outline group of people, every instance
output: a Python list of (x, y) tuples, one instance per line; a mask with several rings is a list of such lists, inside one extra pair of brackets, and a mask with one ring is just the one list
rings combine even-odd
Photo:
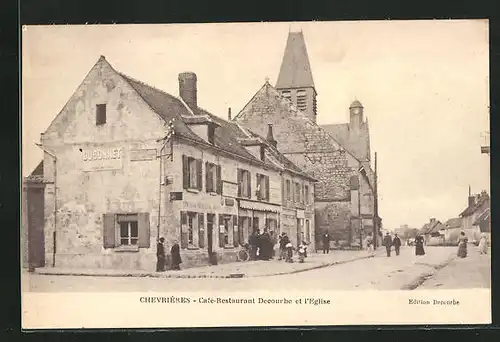
[(391, 255), (392, 246), (394, 246), (396, 256), (399, 256), (400, 252), (400, 248), (402, 244), (401, 240), (398, 235), (396, 233), (393, 239), (389, 233), (390, 232), (387, 232), (382, 242), (383, 246), (385, 246), (387, 254), (387, 257), (390, 257)]
[[(157, 246), (157, 259), (156, 272), (164, 272), (166, 268), (166, 259), (165, 248), (164, 244), (165, 240), (162, 236), (158, 241)], [(175, 270), (180, 270), (180, 265), (182, 261), (180, 254), (180, 247), (177, 240), (175, 240), (170, 250), (171, 262), (170, 269)]]
[(257, 228), (249, 238), (250, 252), (250, 260), (264, 260), (268, 261), (275, 256), (275, 252), (274, 247), (277, 242), (275, 236), (274, 232), (268, 233), (266, 229), (261, 235), (259, 228), (258, 230)]
[[(457, 256), (461, 258), (463, 258), (467, 257), (467, 248), (468, 238), (466, 237), (464, 232), (460, 232), (462, 233), (458, 239), (458, 247)], [(482, 234), (478, 245), (478, 249), (480, 254), (487, 254), (487, 250), (488, 248), (487, 243), (487, 239), (485, 234)]]

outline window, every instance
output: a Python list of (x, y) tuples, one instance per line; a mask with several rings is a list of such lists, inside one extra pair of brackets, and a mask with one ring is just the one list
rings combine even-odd
[(232, 233), (230, 237), (233, 241), (233, 245), (234, 247), (238, 247), (239, 245), (239, 231), (238, 220), (237, 216), (233, 215), (232, 225), (231, 229)]
[(120, 237), (120, 245), (137, 245), (139, 237), (138, 234), (138, 226), (137, 217), (133, 216), (123, 215), (119, 215)]
[(122, 246), (126, 247), (145, 248), (150, 248), (150, 230), (149, 213), (124, 214), (107, 213), (103, 215), (103, 244), (104, 248), (113, 248)]
[(97, 104), (96, 107), (96, 125), (102, 125), (106, 123), (106, 104)]
[(305, 204), (307, 204), (308, 206), (309, 202), (309, 195), (310, 197), (309, 190), (309, 186), (307, 185), (304, 186), (304, 190)]
[(234, 231), (233, 223), (237, 225), (237, 217), (235, 216), (233, 217), (229, 215), (219, 215), (219, 247), (231, 247), (234, 243), (233, 235)]
[(297, 108), (303, 111), (307, 109), (307, 94), (305, 90), (298, 90), (297, 93)]
[(295, 185), (295, 202), (301, 202), (301, 189), (300, 184), (296, 182)]
[(212, 163), (207, 162), (205, 163), (206, 181), (206, 192), (213, 192), (219, 194), (221, 194), (221, 167)]
[(241, 216), (239, 218), (239, 224), (238, 237), (239, 243), (244, 244), (248, 236), (248, 232), (250, 227), (250, 218)]
[(289, 202), (291, 199), (291, 184), (290, 180), (286, 180), (286, 198)]
[(202, 162), (201, 160), (186, 156), (183, 155), (183, 189), (191, 189), (202, 190)]
[(267, 220), (266, 218), (266, 228), (268, 231), (269, 232), (274, 232), (274, 234), (277, 234), (277, 220), (272, 218), (268, 218)]
[(258, 217), (254, 217), (253, 220), (253, 232), (257, 230), (258, 228), (259, 230), (259, 219)]
[(290, 99), (291, 97), (291, 92), (289, 90), (286, 90), (282, 91), (282, 96), (287, 99)]
[(200, 248), (204, 248), (205, 246), (205, 231), (204, 218), (204, 214), (202, 213), (198, 213), (198, 245)]
[(310, 221), (308, 220), (305, 221), (306, 231), (306, 236), (305, 238), (308, 243), (310, 240)]
[(241, 197), (251, 198), (251, 185), (250, 172), (246, 170), (240, 169), (238, 169), (238, 196)]
[(256, 191), (256, 196), (258, 200), (269, 201), (269, 177), (265, 175), (259, 174), (257, 174), (256, 177), (257, 190)]
[(188, 245), (193, 245), (194, 243), (194, 213), (188, 213)]

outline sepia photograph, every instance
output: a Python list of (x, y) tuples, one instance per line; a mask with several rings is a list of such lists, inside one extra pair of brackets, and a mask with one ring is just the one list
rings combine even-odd
[[(489, 37), (487, 20), (382, 21), (30, 26), (22, 26), (22, 166), (21, 273), (23, 329), (333, 325), (362, 324), (474, 324), (491, 322), (491, 267), (489, 97)], [(178, 312), (164, 319), (165, 309)]]

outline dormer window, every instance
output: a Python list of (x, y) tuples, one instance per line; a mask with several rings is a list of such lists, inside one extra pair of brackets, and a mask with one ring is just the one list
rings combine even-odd
[(106, 123), (106, 104), (97, 104), (96, 107), (96, 125), (102, 125)]
[(208, 125), (208, 142), (213, 145), (215, 144), (215, 125)]

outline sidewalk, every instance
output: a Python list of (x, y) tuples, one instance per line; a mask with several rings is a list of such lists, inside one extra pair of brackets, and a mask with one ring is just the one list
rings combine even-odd
[[(355, 261), (374, 257), (369, 255), (364, 251), (338, 251), (334, 250), (327, 254), (313, 253), (309, 254), (304, 263), (299, 263), (294, 255), (294, 263), (288, 263), (275, 259), (268, 261), (257, 261), (239, 262), (209, 266), (194, 267), (177, 271), (154, 272), (135, 270), (91, 269), (53, 268), (36, 268), (35, 274), (52, 275), (83, 276), (126, 277), (145, 277), (168, 278), (230, 278), (253, 277), (262, 277), (296, 273)], [(374, 255), (386, 253), (383, 249), (378, 249)]]

